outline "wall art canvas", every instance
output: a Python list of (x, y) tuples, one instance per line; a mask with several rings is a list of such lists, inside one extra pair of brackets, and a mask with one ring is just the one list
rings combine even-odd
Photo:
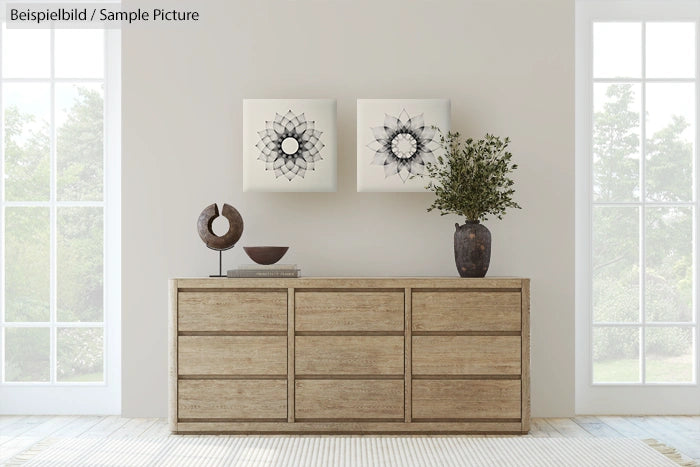
[(335, 192), (337, 185), (337, 156), (336, 101), (332, 99), (244, 99), (243, 107), (243, 191), (252, 192)]
[(446, 134), (450, 128), (450, 99), (357, 99), (357, 191), (366, 192), (424, 192), (428, 181), (421, 176), (425, 171), (425, 163), (436, 162), (437, 155), (442, 151), (439, 144), (439, 134), (436, 127)]

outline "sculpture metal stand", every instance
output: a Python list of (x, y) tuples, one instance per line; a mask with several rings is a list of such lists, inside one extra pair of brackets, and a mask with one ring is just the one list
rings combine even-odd
[(221, 213), (229, 222), (229, 227), (226, 234), (219, 236), (214, 233), (212, 228), (214, 220), (220, 215), (216, 203), (206, 207), (201, 213), (197, 221), (197, 225), (199, 236), (208, 248), (219, 252), (219, 275), (210, 275), (210, 277), (227, 277), (223, 275), (222, 264), (222, 252), (226, 250), (231, 249), (240, 238), (243, 231), (243, 220), (239, 212), (229, 204), (224, 204)]

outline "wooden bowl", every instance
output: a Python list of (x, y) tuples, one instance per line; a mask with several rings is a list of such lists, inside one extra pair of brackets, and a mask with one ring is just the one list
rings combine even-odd
[(263, 265), (270, 265), (279, 261), (285, 254), (288, 251), (289, 247), (285, 246), (249, 246), (243, 248), (247, 255), (256, 263)]

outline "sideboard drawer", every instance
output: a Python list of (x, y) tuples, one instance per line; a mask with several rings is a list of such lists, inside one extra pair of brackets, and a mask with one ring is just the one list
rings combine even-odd
[(179, 380), (178, 385), (178, 418), (183, 419), (268, 419), (276, 421), (287, 421), (287, 385), (285, 380)]
[(400, 336), (297, 336), (295, 342), (295, 374), (300, 375), (404, 375), (404, 338)]
[(178, 331), (276, 331), (283, 332), (287, 330), (287, 293), (279, 291), (265, 292), (179, 292), (178, 297)]
[(521, 375), (521, 336), (414, 336), (412, 343), (413, 350), (412, 361), (412, 368), (413, 374), (422, 375)]
[(404, 293), (391, 291), (350, 292), (336, 291), (300, 291), (295, 293), (295, 330), (303, 331), (404, 331)]
[(482, 419), (486, 418), (503, 419), (519, 419), (521, 415), (521, 380), (414, 380), (412, 384), (412, 413), (414, 419)]
[(179, 336), (178, 341), (178, 375), (287, 375), (287, 336)]
[(368, 419), (372, 420), (387, 419), (403, 421), (404, 411), (404, 380), (297, 380), (295, 384), (295, 416), (297, 420), (312, 419), (338, 419), (353, 420)]
[(521, 331), (521, 292), (505, 292), (501, 291), (487, 292), (459, 291), (451, 292), (415, 291), (412, 295), (412, 331)]

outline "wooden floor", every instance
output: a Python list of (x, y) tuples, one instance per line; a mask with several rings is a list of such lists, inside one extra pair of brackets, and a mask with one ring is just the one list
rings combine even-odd
[[(652, 438), (676, 449), (686, 456), (700, 463), (700, 417), (680, 416), (657, 416), (635, 417), (599, 416), (590, 417), (533, 419), (530, 437), (615, 437), (648, 439)], [(50, 437), (151, 437), (170, 436), (165, 419), (131, 419), (114, 416), (101, 417), (69, 416), (0, 416), (0, 464), (45, 438)]]

